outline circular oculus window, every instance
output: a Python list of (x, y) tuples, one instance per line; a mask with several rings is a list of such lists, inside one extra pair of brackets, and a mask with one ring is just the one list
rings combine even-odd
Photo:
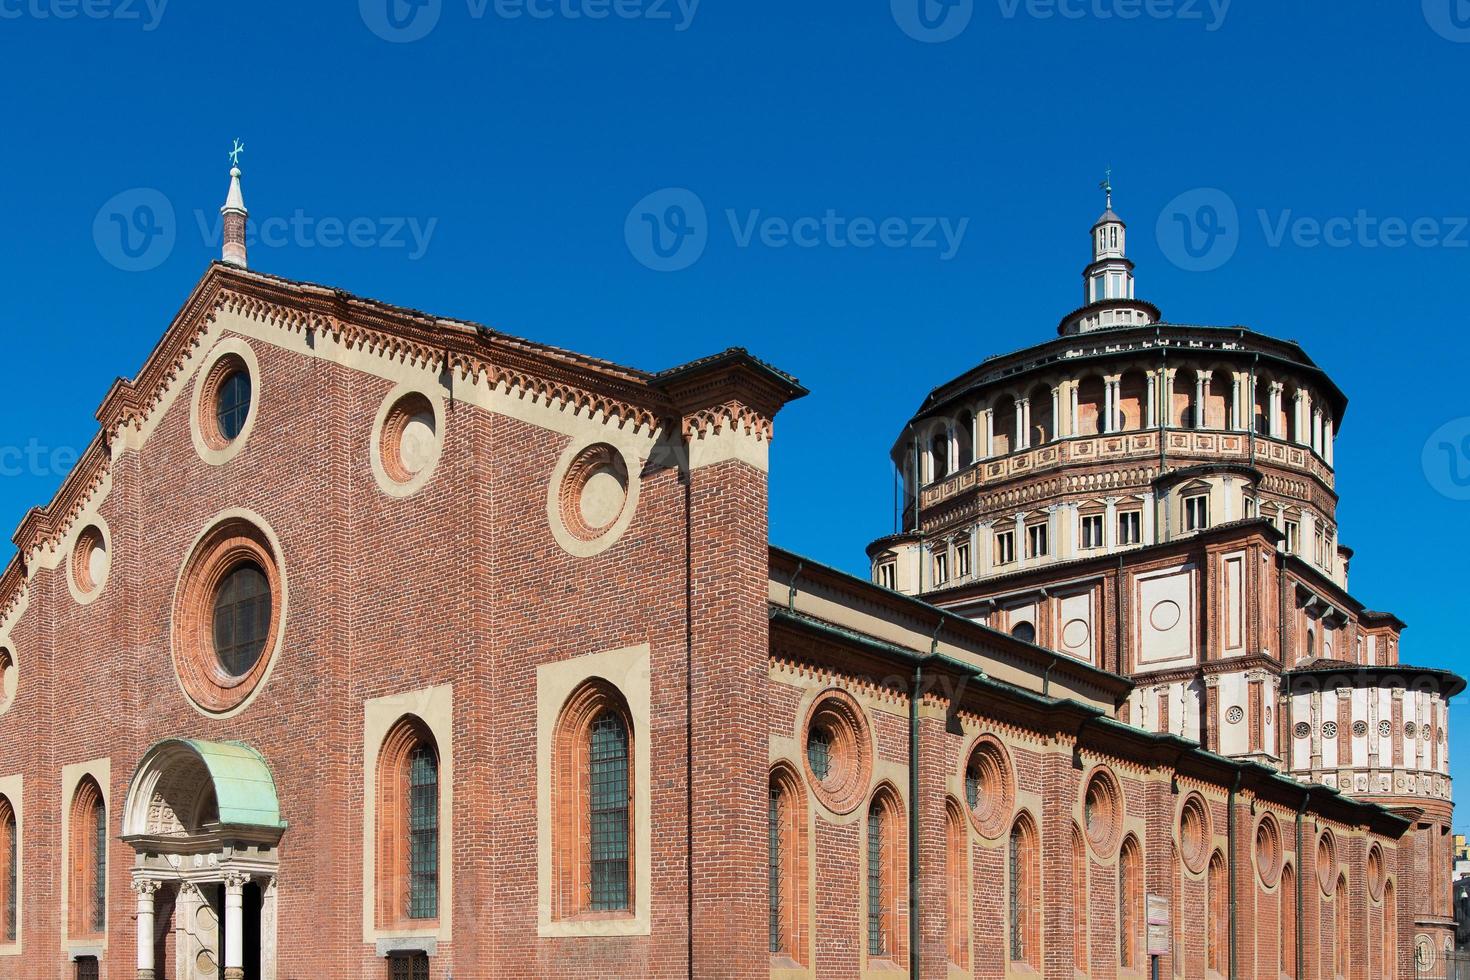
[(105, 584), (110, 566), (110, 555), (105, 536), (98, 526), (90, 525), (82, 530), (73, 546), (70, 567), (72, 584), (79, 596), (94, 596)]
[(618, 520), (627, 504), (629, 483), (628, 470), (621, 453), (610, 445), (599, 443), (587, 448), (577, 455), (563, 479), (560, 494), (561, 520), (570, 534), (584, 542), (594, 541), (606, 534)]
[(872, 771), (872, 763), (867, 721), (858, 703), (844, 691), (834, 689), (825, 692), (816, 699), (809, 710), (802, 737), (806, 773), (816, 795), (827, 808), (838, 815), (852, 812), (865, 798)]
[(1326, 896), (1332, 895), (1335, 887), (1336, 861), (1335, 841), (1329, 832), (1324, 831), (1318, 840), (1316, 859), (1316, 868), (1322, 893)]
[(964, 777), (966, 800), (974, 826), (982, 836), (992, 840), (1001, 838), (1007, 833), (1014, 802), (1014, 790), (1012, 770), (1005, 747), (993, 737), (986, 735), (977, 740), (968, 757)]
[(1095, 771), (1086, 784), (1083, 798), (1084, 824), (1086, 835), (1095, 852), (1102, 856), (1110, 856), (1118, 843), (1122, 821), (1121, 794), (1115, 779), (1107, 770), (1100, 769)]
[(442, 453), (445, 421), (442, 402), (426, 392), (403, 385), (389, 393), (380, 407), (371, 435), (370, 455), (374, 476), (381, 490), (391, 496), (401, 498), (413, 495), (432, 479)]
[(1387, 877), (1386, 865), (1382, 851), (1378, 844), (1374, 843), (1369, 850), (1367, 858), (1367, 881), (1371, 897), (1375, 901), (1382, 901)]
[(1179, 822), (1180, 849), (1183, 862), (1190, 871), (1197, 874), (1203, 871), (1208, 860), (1210, 836), (1208, 813), (1203, 799), (1197, 794), (1191, 794), (1185, 801), (1180, 813)]
[(1273, 817), (1269, 814), (1264, 814), (1257, 825), (1254, 846), (1255, 858), (1258, 874), (1265, 887), (1273, 887), (1280, 878), (1282, 856), (1279, 829)]
[(12, 705), (17, 687), (17, 667), (14, 655), (9, 647), (0, 646), (0, 713), (5, 712)]
[(254, 387), (248, 365), (240, 355), (227, 352), (216, 360), (205, 376), (201, 398), (200, 427), (206, 446), (215, 451), (227, 449), (244, 433), (253, 405)]
[(281, 633), (283, 617), (283, 584), (274, 547), (264, 530), (243, 518), (231, 518), (216, 524), (200, 538), (183, 569), (173, 611), (173, 653), (176, 672), (185, 691), (200, 709), (213, 714), (225, 714), (241, 706), (255, 691), (266, 674)]

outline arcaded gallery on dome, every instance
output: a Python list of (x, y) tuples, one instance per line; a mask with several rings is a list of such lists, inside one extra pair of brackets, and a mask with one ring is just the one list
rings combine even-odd
[(1400, 662), (1401, 621), (1354, 598), (1336, 518), (1334, 444), (1348, 401), (1306, 351), (1248, 328), (1172, 324), (1135, 293), (1123, 222), (1109, 207), (1092, 230), (1083, 306), (1062, 319), (1055, 339), (986, 361), (939, 385), (894, 433), (902, 497), (899, 530), (870, 544), (871, 582), (770, 545), (766, 521), (774, 418), (802, 385), (737, 348), (655, 374), (247, 268), (238, 171), (224, 211), (225, 260), (207, 269), (138, 373), (101, 399), (98, 435), (50, 503), (25, 515), (0, 586), (0, 978), (817, 978), (1186, 977), (1443, 977), (1452, 923), (1447, 705), (1463, 680)]

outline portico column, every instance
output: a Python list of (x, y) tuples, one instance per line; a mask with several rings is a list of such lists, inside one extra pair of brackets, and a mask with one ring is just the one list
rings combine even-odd
[(1103, 423), (1100, 429), (1103, 434), (1115, 432), (1113, 423), (1114, 411), (1114, 393), (1112, 381), (1105, 378), (1104, 385), (1104, 412)]
[(1157, 384), (1156, 375), (1151, 372), (1147, 375), (1146, 410), (1146, 428), (1154, 428), (1158, 426)]
[(160, 882), (152, 879), (138, 879), (133, 881), (131, 886), (137, 895), (136, 922), (137, 946), (137, 980), (151, 980), (155, 977), (154, 940), (154, 896), (160, 886)]
[(1284, 439), (1284, 430), (1279, 421), (1283, 412), (1282, 402), (1284, 391), (1284, 383), (1277, 381), (1272, 381), (1269, 388), (1269, 414), (1267, 434), (1273, 438)]
[(994, 455), (994, 421), (993, 408), (989, 408), (984, 409), (985, 428), (984, 457), (988, 459)]
[(1195, 410), (1194, 415), (1194, 428), (1201, 429), (1206, 428), (1205, 393), (1210, 377), (1210, 372), (1197, 372), (1196, 377)]
[(1029, 449), (1029, 436), (1030, 414), (1029, 397), (1020, 399), (1018, 403), (1017, 419), (1016, 445), (1018, 449)]
[(1068, 416), (1067, 435), (1072, 436), (1078, 434), (1078, 418), (1079, 404), (1078, 383), (1074, 380), (1068, 382)]
[(1242, 379), (1239, 374), (1233, 374), (1232, 379), (1232, 402), (1230, 416), (1229, 428), (1238, 431), (1244, 429), (1242, 410), (1242, 392), (1243, 388)]
[(243, 958), (243, 888), (249, 877), (241, 872), (225, 872), (224, 879), (225, 893), (224, 980), (244, 980)]

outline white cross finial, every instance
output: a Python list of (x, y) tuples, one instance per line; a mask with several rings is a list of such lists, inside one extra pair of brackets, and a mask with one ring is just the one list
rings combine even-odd
[(238, 166), (238, 158), (245, 151), (245, 146), (237, 137), (233, 142), (233, 149), (227, 153), (233, 168)]

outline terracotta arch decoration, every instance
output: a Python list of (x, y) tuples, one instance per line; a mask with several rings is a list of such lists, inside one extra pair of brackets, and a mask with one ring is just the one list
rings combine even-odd
[(375, 776), (376, 870), (377, 915), (380, 927), (424, 926), (437, 921), (439, 910), (439, 753), (435, 738), (421, 719), (407, 714), (391, 728), (381, 747)]

